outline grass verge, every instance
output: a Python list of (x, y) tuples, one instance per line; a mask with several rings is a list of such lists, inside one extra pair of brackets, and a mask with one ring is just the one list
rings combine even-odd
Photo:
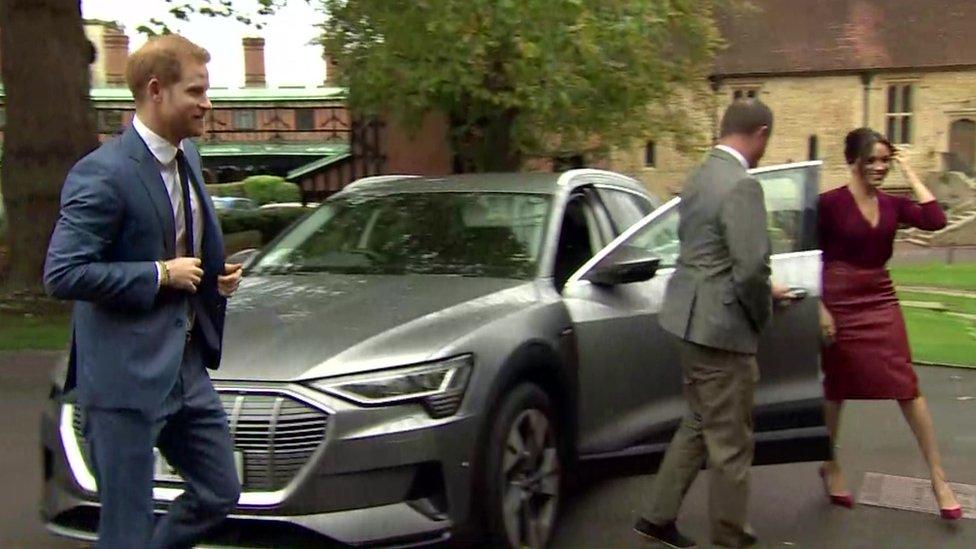
[(42, 314), (36, 314), (4, 311), (0, 311), (0, 351), (43, 350), (61, 350), (66, 349), (69, 336), (69, 314), (61, 312), (49, 312)]
[(934, 264), (904, 265), (890, 268), (890, 274), (896, 286), (922, 286), (973, 291), (976, 292), (976, 263), (961, 263), (955, 264), (933, 263)]

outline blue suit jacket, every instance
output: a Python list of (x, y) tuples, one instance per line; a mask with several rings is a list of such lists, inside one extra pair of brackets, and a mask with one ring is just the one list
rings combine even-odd
[(223, 271), (224, 251), (220, 228), (210, 198), (203, 187), (199, 151), (188, 139), (183, 145), (193, 174), (192, 182), (203, 209), (202, 259), (204, 274), (196, 294), (167, 289), (158, 290), (155, 261), (175, 258), (175, 227), (173, 210), (155, 158), (133, 127), (129, 127), (120, 137), (106, 143), (79, 161), (69, 172), (62, 190), (60, 215), (50, 242), (43, 280), (48, 293), (60, 299), (75, 300), (67, 389), (77, 384), (78, 400), (84, 406), (133, 409), (151, 412), (158, 408), (176, 381), (186, 342), (187, 299), (197, 315), (192, 337), (200, 344), (205, 366), (215, 368), (219, 365), (226, 300), (217, 292), (217, 276)]

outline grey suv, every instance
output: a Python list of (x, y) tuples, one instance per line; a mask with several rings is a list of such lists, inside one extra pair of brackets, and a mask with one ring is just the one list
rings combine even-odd
[[(244, 282), (228, 308), (223, 365), (213, 375), (233, 432), (243, 490), (238, 507), (214, 542), (277, 547), (324, 542), (408, 545), (471, 537), (514, 547), (544, 547), (552, 537), (570, 473), (600, 462), (604, 471), (633, 471), (617, 458), (651, 471), (684, 409), (678, 363), (669, 339), (655, 321), (677, 251), (677, 199), (660, 206), (636, 181), (618, 174), (595, 170), (576, 170), (560, 174), (469, 175), (438, 179), (401, 176), (374, 177), (354, 183), (301, 220), (249, 261)], [(774, 244), (773, 275), (786, 284), (805, 287), (812, 298), (778, 309), (759, 353), (763, 376), (756, 398), (757, 460), (766, 462), (822, 459), (827, 449), (818, 376), (817, 309), (820, 258), (813, 238), (819, 162), (757, 170), (766, 191), (769, 230)], [(51, 532), (90, 540), (97, 517), (97, 495), (78, 412), (58, 378), (42, 423), (45, 481), (42, 513)], [(180, 477), (159, 457), (154, 495), (161, 509), (181, 491)]]

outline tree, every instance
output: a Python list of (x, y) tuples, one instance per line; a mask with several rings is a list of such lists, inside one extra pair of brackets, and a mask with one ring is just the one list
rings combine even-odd
[(0, 45), (6, 112), (0, 184), (8, 218), (9, 266), (4, 282), (6, 290), (41, 291), (40, 276), (47, 246), (58, 212), (60, 188), (66, 174), (75, 161), (98, 145), (89, 110), (89, 76), (87, 68), (94, 52), (84, 34), (79, 0), (1, 0), (0, 5)]
[(526, 156), (562, 156), (581, 152), (602, 151), (666, 132), (684, 138), (690, 133), (682, 92), (703, 86), (720, 38), (712, 16), (720, 0), (321, 0), (329, 17), (324, 24), (323, 45), (342, 69), (341, 83), (348, 86), (350, 107), (360, 114), (374, 115), (392, 114), (414, 128), (428, 112), (442, 112), (449, 119), (451, 144), (465, 171), (517, 170)]
[[(98, 146), (89, 95), (90, 84), (88, 67), (96, 53), (84, 33), (80, 0), (0, 0), (0, 53), (6, 114), (0, 184), (7, 217), (8, 264), (5, 272), (0, 272), (0, 289), (10, 292), (42, 293), (41, 276), (48, 242), (58, 215), (61, 186), (72, 164)], [(166, 17), (150, 19), (140, 30), (149, 34), (169, 31), (169, 23), (186, 19), (192, 14), (214, 17), (233, 17), (246, 24), (261, 25), (250, 14), (234, 9), (230, 0), (166, 0), (173, 6)], [(286, 0), (257, 0), (259, 16), (269, 15)]]

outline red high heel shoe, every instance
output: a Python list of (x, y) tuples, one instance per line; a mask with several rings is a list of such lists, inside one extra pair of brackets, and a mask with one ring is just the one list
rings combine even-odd
[(830, 492), (829, 485), (827, 479), (826, 467), (822, 466), (818, 469), (823, 483), (824, 491), (828, 498), (831, 504), (844, 507), (849, 509), (854, 507), (854, 502), (852, 494), (848, 492), (845, 492), (841, 494), (834, 494)]
[[(962, 509), (960, 504), (955, 507), (951, 508), (940, 508), (940, 515), (942, 519), (949, 520), (957, 520), (962, 518)], [(938, 499), (936, 491), (933, 485), (933, 493), (936, 497), (937, 503), (938, 506)]]
[(940, 515), (942, 519), (949, 520), (957, 520), (962, 518), (962, 510), (961, 506), (956, 506), (958, 507), (948, 509), (944, 508), (940, 508)]

